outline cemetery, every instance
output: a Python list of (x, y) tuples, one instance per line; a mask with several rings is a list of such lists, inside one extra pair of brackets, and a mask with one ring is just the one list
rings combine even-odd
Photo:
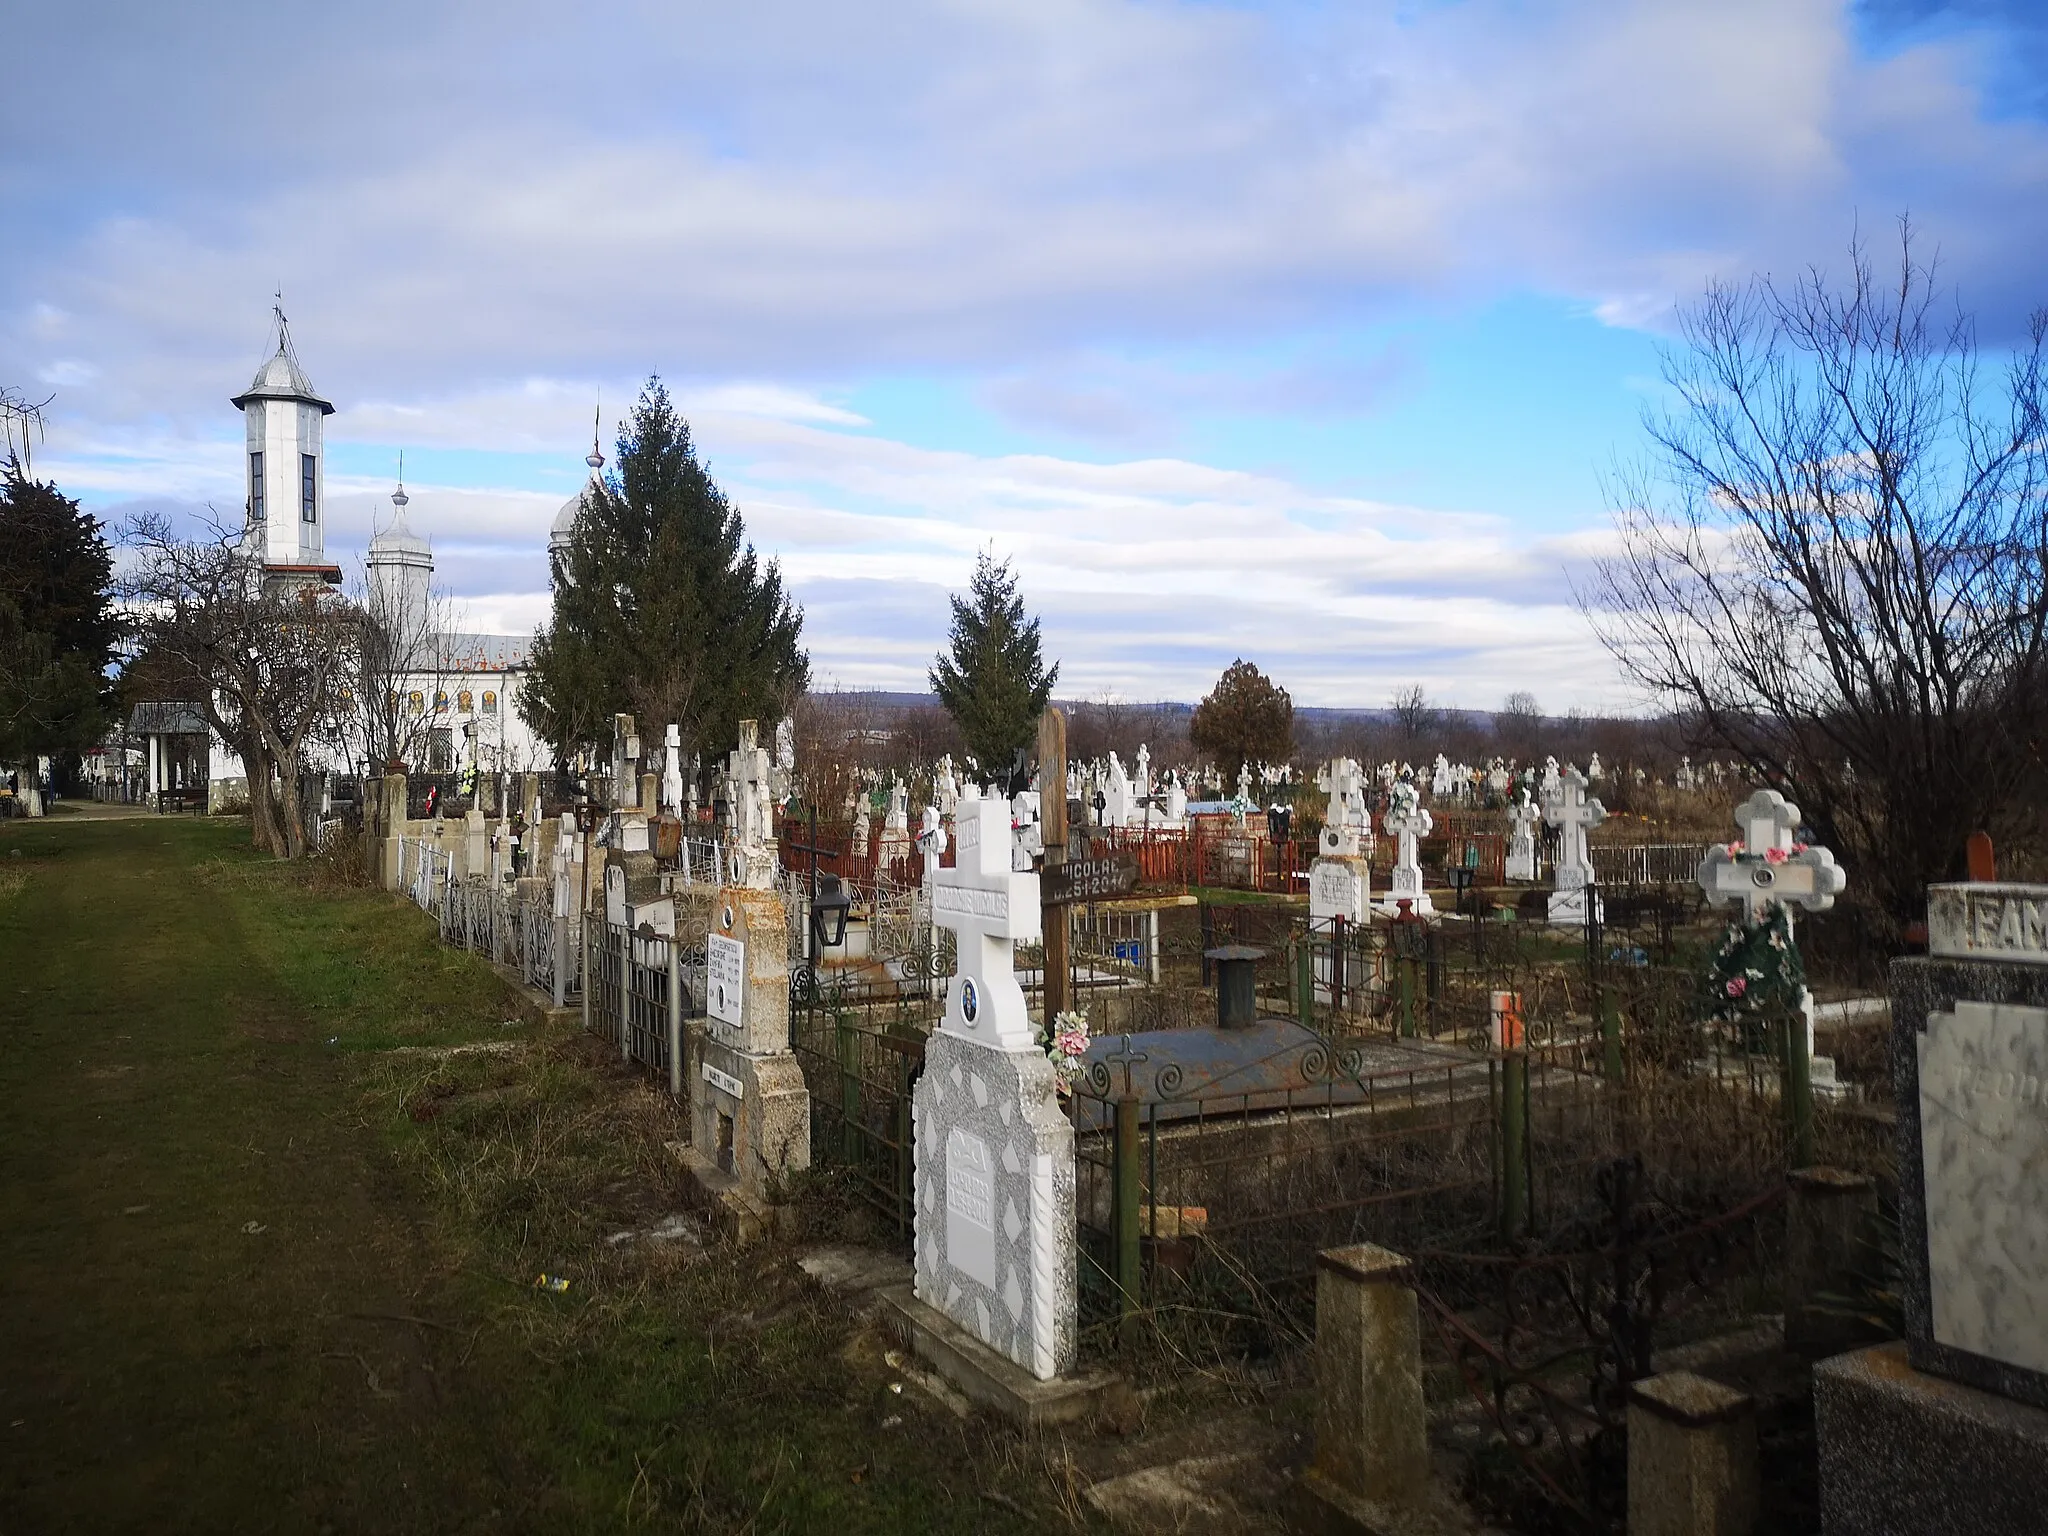
[[(943, 418), (929, 379), (720, 382), (715, 325), (639, 388), (607, 456), (599, 403), (581, 469), (538, 447), (575, 389), (515, 358), (445, 414), (492, 417), (488, 453), (375, 396), (356, 419), (416, 431), (414, 492), (362, 472), (372, 446), (340, 436), (329, 502), (327, 418), (275, 292), (264, 359), (224, 425), (225, 467), (164, 475), (241, 499), (116, 502), (147, 470), (70, 457), (104, 517), (29, 470), (53, 403), (0, 385), (0, 1081), (7, 1088), (0, 1529), (1350, 1532), (1384, 1536), (1987, 1536), (2048, 1526), (2048, 319), (1981, 371), (1972, 318), (1935, 328), (1933, 276), (1902, 219), (1896, 283), (1854, 243), (1848, 277), (1711, 286), (1606, 401), (1642, 396), (1648, 460), (1615, 472), (1611, 532), (1542, 525), (1399, 499), (1475, 440), (1378, 423), (1372, 483), (1337, 412), (1319, 485), (1162, 438), (1141, 457), (1066, 460), (1013, 422), (999, 451), (888, 441), (893, 412)], [(1101, 348), (1194, 423), (1196, 397), (1376, 392), (1336, 331), (1223, 384)], [(1050, 389), (1020, 364), (972, 398), (989, 423)], [(1640, 330), (1639, 294), (1567, 318)], [(453, 566), (486, 617), (461, 618), (433, 583)], [(1039, 413), (1113, 420), (1092, 386)], [(65, 334), (65, 311), (36, 303), (23, 335)], [(337, 362), (372, 378), (383, 348), (349, 342)], [(1216, 406), (1216, 442), (1267, 442)]]
[[(584, 1032), (675, 1101), (675, 1175), (725, 1236), (742, 1245), (802, 1243), (828, 1190), (867, 1214), (853, 1228), (906, 1267), (885, 1308), (906, 1340), (973, 1402), (1031, 1426), (1087, 1419), (1116, 1380), (1162, 1392), (1192, 1369), (1321, 1371), (1336, 1253), (1390, 1253), (1415, 1301), (1414, 1371), (1428, 1387), (1430, 1443), (1463, 1456), (1480, 1509), (1535, 1501), (1567, 1521), (1615, 1518), (1642, 1483), (1639, 1423), (1666, 1358), (1689, 1360), (1758, 1423), (1798, 1422), (1802, 1347), (1875, 1334), (1839, 1297), (1897, 1169), (1884, 1034), (1902, 1016), (1861, 971), (1830, 977), (1800, 967), (1799, 934), (1824, 924), (1850, 879), (1782, 795), (1725, 776), (1679, 819), (1632, 818), (1622, 843), (1584, 770), (1551, 761), (1490, 791), (1481, 772), (1380, 774), (1346, 758), (1292, 771), (1284, 816), (1243, 795), (1183, 803), (1108, 762), (1049, 766), (1072, 792), (1048, 815), (1044, 757), (1021, 790), (974, 784), (946, 760), (828, 790), (841, 814), (822, 816), (811, 766), (743, 721), (739, 747), (700, 785), (623, 715), (607, 763), (581, 783), (511, 775), (419, 819), (392, 777), (365, 785), (362, 860), (369, 877), (435, 914), (446, 942), (485, 954), (560, 1027)], [(2041, 914), (2022, 898), (1946, 922), (1975, 943), (2041, 949)], [(1803, 1498), (1831, 1485), (1814, 1449)]]

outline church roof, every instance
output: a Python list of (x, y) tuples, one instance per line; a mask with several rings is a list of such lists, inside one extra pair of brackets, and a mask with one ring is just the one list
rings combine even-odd
[(391, 522), (371, 538), (368, 551), (369, 559), (374, 563), (381, 556), (399, 556), (410, 554), (431, 558), (431, 548), (429, 542), (411, 529), (402, 509), (396, 511)]
[(567, 542), (573, 533), (574, 526), (583, 509), (585, 495), (588, 489), (587, 484), (564, 503), (552, 523), (550, 533), (550, 545), (556, 546)]
[(266, 398), (292, 400), (318, 406), (324, 414), (334, 414), (335, 406), (317, 394), (295, 355), (282, 313), (277, 316), (277, 350), (258, 370), (249, 389), (230, 400), (239, 409), (244, 409), (249, 401)]
[(453, 672), (499, 672), (524, 667), (528, 661), (532, 644), (531, 635), (499, 635), (445, 631), (436, 637), (441, 670)]

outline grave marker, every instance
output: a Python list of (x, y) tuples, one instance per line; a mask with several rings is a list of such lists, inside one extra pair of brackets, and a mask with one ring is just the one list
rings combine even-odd
[(935, 920), (957, 933), (957, 972), (948, 985), (945, 1020), (926, 1043), (926, 1067), (914, 1091), (915, 1296), (1043, 1381), (1071, 1368), (1075, 1350), (1075, 1180), (1073, 1128), (1058, 1106), (1055, 1070), (1040, 1046), (1014, 972), (1014, 945), (1040, 933), (1039, 878), (1010, 870), (1010, 818), (1004, 802), (964, 793), (956, 806), (957, 867), (934, 871)]
[[(1546, 764), (1546, 781), (1556, 774), (1556, 787), (1544, 800), (1543, 820), (1560, 831), (1560, 846), (1554, 872), (1554, 889), (1548, 903), (1548, 922), (1560, 925), (1584, 925), (1587, 920), (1587, 887), (1592, 883), (1593, 873), (1587, 845), (1587, 833), (1606, 819), (1607, 812), (1599, 800), (1588, 795), (1588, 780), (1575, 766), (1568, 766), (1557, 776), (1554, 759)], [(1596, 897), (1594, 916), (1596, 921), (1602, 916)]]

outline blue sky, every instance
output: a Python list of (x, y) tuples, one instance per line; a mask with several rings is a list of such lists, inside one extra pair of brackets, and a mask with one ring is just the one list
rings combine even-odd
[(1308, 704), (1375, 705), (1409, 681), (1468, 708), (1527, 687), (1550, 709), (1640, 704), (1571, 601), (1569, 574), (1607, 546), (1603, 472), (1638, 450), (1674, 308), (1712, 279), (1839, 264), (1856, 228), (1881, 240), (1907, 210), (1994, 346), (2048, 298), (2048, 35), (2041, 5), (1797, 0), (1292, 4), (766, 0), (750, 5), (169, 6), (82, 2), (9, 17), (17, 83), (1, 101), (0, 381), (56, 396), (38, 466), (97, 508), (239, 506), (239, 421), (226, 403), (263, 358), (271, 290), (282, 286), (304, 364), (330, 398), (330, 549), (359, 551), (404, 449), (413, 521), (435, 541), (440, 578), (477, 626), (526, 629), (545, 618), (545, 527), (580, 478), (599, 395), (606, 439), (648, 373), (667, 378), (760, 546), (781, 558), (802, 600), (819, 678), (848, 686), (917, 687), (978, 549), (1012, 557), (1073, 692), (1136, 699), (1196, 697), (1235, 655), (1257, 660)]

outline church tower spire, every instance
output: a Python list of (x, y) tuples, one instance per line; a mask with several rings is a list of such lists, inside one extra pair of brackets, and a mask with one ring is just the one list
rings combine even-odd
[(244, 415), (246, 429), (247, 541), (260, 556), (267, 573), (339, 583), (341, 570), (328, 562), (324, 548), (325, 506), (323, 424), (336, 407), (316, 393), (297, 357), (281, 302), (273, 307), (275, 350), (258, 370), (249, 388), (231, 400)]

